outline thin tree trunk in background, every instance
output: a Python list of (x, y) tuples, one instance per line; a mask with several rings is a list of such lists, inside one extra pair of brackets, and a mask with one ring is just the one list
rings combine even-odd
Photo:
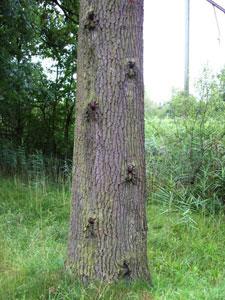
[(147, 230), (145, 210), (145, 195), (146, 191), (145, 174), (144, 123), (143, 55), (143, 0), (135, 0), (95, 1), (81, 0), (80, 11), (79, 51), (78, 56), (78, 75), (75, 132), (74, 163), (72, 197), (71, 218), (68, 251), (67, 267), (72, 269), (80, 280), (89, 282), (95, 280), (110, 281), (138, 279), (151, 280), (148, 268), (146, 240)]

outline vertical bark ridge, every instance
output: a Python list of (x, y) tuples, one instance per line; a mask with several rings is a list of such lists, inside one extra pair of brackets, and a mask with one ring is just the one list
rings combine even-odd
[[(73, 182), (72, 204), (67, 266), (72, 268), (80, 280), (87, 281), (99, 280), (104, 281), (115, 281), (119, 279), (145, 279), (150, 280), (146, 251), (146, 238), (147, 230), (145, 212), (145, 174), (143, 76), (143, 43), (142, 39), (143, 29), (143, 0), (134, 0), (132, 5), (129, 0), (101, 1), (81, 0), (80, 11), (80, 22), (78, 64), (78, 76), (76, 110)], [(134, 76), (129, 76), (129, 61), (135, 61)], [(88, 16), (90, 11), (94, 11), (94, 21), (90, 27)], [(134, 167), (134, 174), (130, 175), (132, 180), (127, 180), (129, 173), (128, 168), (130, 164)], [(96, 103), (96, 109), (90, 108), (90, 103)]]

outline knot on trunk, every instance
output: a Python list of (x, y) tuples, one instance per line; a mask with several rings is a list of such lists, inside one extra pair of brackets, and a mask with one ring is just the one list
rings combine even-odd
[(86, 20), (85, 28), (89, 29), (90, 31), (94, 30), (98, 22), (96, 19), (96, 17), (94, 11), (89, 11), (87, 15), (87, 22)]
[(134, 60), (130, 60), (128, 63), (128, 70), (127, 74), (128, 78), (129, 78), (131, 79), (136, 77), (136, 62)]
[(132, 182), (130, 183), (136, 184), (137, 182), (137, 178), (136, 174), (135, 165), (133, 164), (129, 165), (128, 165), (127, 169), (127, 173), (126, 180), (128, 182)]
[(124, 261), (122, 266), (121, 267), (120, 272), (120, 276), (123, 280), (128, 281), (132, 280), (131, 279), (131, 271), (127, 261)]
[(92, 238), (96, 237), (96, 228), (95, 226), (96, 218), (92, 217), (91, 216), (88, 220), (84, 230), (86, 234), (86, 238)]
[(93, 101), (89, 103), (86, 110), (86, 117), (87, 121), (93, 120), (97, 120), (99, 116), (99, 104), (95, 101)]

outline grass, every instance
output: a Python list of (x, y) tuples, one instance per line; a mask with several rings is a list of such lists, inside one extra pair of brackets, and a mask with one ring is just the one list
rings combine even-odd
[(64, 185), (52, 185), (39, 182), (28, 182), (22, 181), (17, 178), (7, 178), (0, 177), (0, 300), (9, 300), (68, 299), (79, 300), (126, 300), (130, 299), (153, 300), (207, 300), (223, 300), (225, 293), (225, 245), (224, 238), (225, 234), (224, 215), (210, 216), (174, 209), (173, 204), (168, 208), (165, 203), (148, 205), (147, 212), (149, 229), (148, 238), (148, 250), (149, 264), (154, 286), (152, 290), (145, 282), (127, 283), (122, 283), (115, 285), (104, 285), (96, 284), (85, 286), (75, 281), (71, 275), (62, 272), (66, 253), (69, 213), (69, 203), (70, 193), (69, 188)]

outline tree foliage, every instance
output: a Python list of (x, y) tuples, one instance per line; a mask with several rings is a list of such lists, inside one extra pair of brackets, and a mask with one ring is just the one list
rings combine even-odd
[(43, 0), (39, 1), (31, 0), (3, 0), (0, 4), (0, 101), (0, 143), (11, 142), (15, 147), (23, 146), (28, 154), (38, 150), (47, 155), (52, 155), (62, 157), (72, 157), (73, 132), (76, 80), (77, 39), (79, 2), (68, 0), (61, 1)]

